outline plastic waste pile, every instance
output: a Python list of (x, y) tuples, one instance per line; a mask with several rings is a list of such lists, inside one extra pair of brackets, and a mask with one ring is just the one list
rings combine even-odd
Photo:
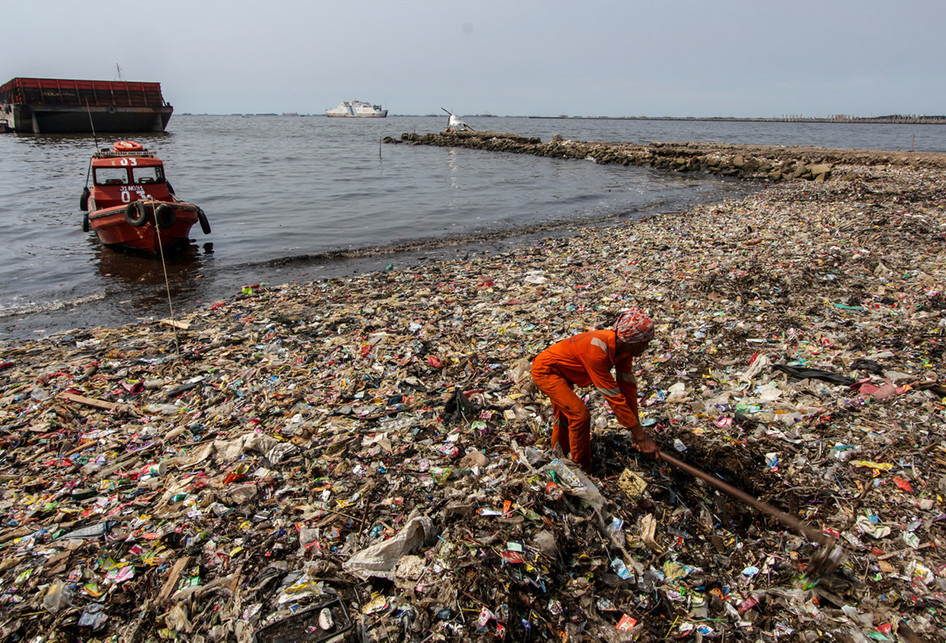
[[(81, 329), (44, 340), (5, 344), (0, 355), (0, 638), (6, 641), (362, 641), (933, 640), (946, 625), (943, 495), (946, 491), (946, 409), (945, 180), (932, 170), (849, 168), (852, 181), (777, 185), (748, 198), (650, 218), (635, 225), (595, 229), (511, 251), (309, 284), (256, 285), (167, 325), (160, 320), (121, 329)], [(638, 361), (642, 419), (664, 449), (836, 536), (846, 552), (841, 568), (822, 579), (804, 574), (816, 545), (681, 472), (638, 456), (596, 392), (584, 391), (595, 418), (594, 471), (586, 473), (548, 446), (549, 408), (528, 377), (531, 357), (556, 340), (606, 322), (631, 304), (645, 308), (658, 322), (657, 338)]]

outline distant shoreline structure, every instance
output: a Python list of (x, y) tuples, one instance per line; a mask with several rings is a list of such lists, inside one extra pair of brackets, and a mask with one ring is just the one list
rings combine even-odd
[(946, 115), (940, 116), (896, 115), (870, 117), (839, 116), (821, 117), (788, 116), (767, 118), (761, 117), (647, 117), (643, 116), (631, 117), (595, 116), (590, 117), (561, 115), (563, 116), (527, 116), (531, 119), (570, 119), (593, 120), (632, 120), (655, 121), (709, 121), (732, 122), (790, 122), (813, 123), (867, 123), (876, 124), (880, 123), (899, 124), (946, 124)]

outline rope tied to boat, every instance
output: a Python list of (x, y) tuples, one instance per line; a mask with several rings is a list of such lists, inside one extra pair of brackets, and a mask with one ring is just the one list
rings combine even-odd
[(175, 323), (173, 307), (165, 258), (161, 236), (161, 229), (157, 220), (157, 201), (150, 197), (146, 202), (150, 202), (152, 209), (152, 215), (154, 227), (154, 234), (156, 235), (159, 254), (161, 260), (165, 283), (172, 331), (174, 335), (175, 350), (178, 358), (180, 358), (180, 347), (176, 324)]

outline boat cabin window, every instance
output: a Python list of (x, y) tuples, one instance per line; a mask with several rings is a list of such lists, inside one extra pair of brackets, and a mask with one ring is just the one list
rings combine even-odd
[(123, 167), (103, 167), (94, 169), (94, 180), (96, 185), (126, 185), (128, 180), (127, 169)]
[(146, 166), (144, 167), (135, 167), (131, 168), (133, 180), (134, 184), (143, 184), (162, 183), (164, 180), (162, 168), (158, 166)]

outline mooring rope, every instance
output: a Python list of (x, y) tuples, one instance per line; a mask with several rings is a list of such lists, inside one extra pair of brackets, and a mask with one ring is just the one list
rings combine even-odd
[(171, 295), (165, 259), (163, 251), (163, 244), (161, 239), (160, 228), (156, 214), (157, 210), (156, 201), (151, 200), (152, 210), (152, 216), (155, 234), (157, 238), (159, 250), (166, 287), (166, 291), (170, 314), (170, 320), (172, 329), (174, 336), (175, 347), (177, 356), (180, 357), (180, 349)]

